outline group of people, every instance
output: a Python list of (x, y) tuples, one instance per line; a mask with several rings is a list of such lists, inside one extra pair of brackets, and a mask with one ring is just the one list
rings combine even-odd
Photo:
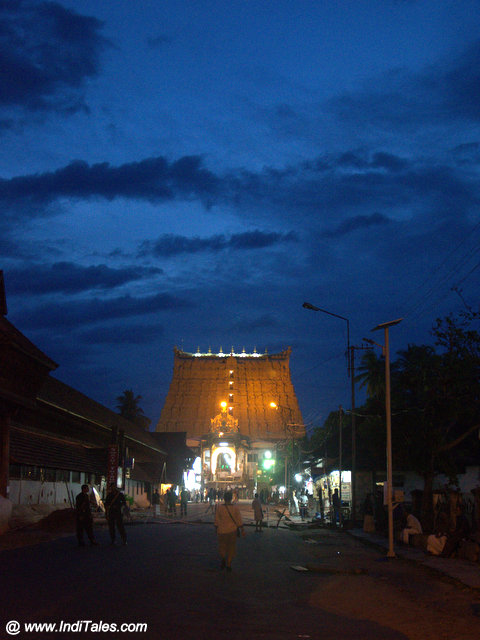
[[(446, 512), (440, 512), (437, 517), (434, 531), (426, 537), (426, 551), (433, 555), (444, 557), (452, 557), (458, 550), (463, 540), (468, 540), (471, 530), (470, 523), (465, 513), (464, 505), (460, 503), (455, 508), (454, 515), (449, 518)], [(424, 534), (421, 522), (412, 512), (411, 508), (400, 503), (396, 503), (393, 510), (393, 524), (399, 540), (405, 544), (409, 544), (411, 535)], [(375, 500), (372, 494), (368, 494), (363, 505), (364, 523), (363, 527), (366, 532), (382, 531), (384, 526), (385, 510), (383, 503)]]
[[(218, 540), (218, 546), (221, 559), (221, 568), (228, 572), (232, 570), (232, 561), (236, 554), (236, 548), (237, 538), (246, 536), (239, 506), (233, 500), (233, 492), (227, 489), (223, 494), (223, 503), (216, 504), (214, 523)], [(127, 537), (123, 520), (123, 513), (126, 506), (126, 498), (113, 482), (109, 487), (104, 503), (111, 543), (115, 544), (117, 529), (123, 544), (127, 545)], [(93, 529), (93, 518), (90, 497), (90, 487), (85, 483), (76, 498), (76, 533), (79, 546), (85, 546), (84, 535), (86, 535), (91, 545), (97, 545)], [(264, 513), (262, 503), (257, 492), (251, 504), (254, 513), (255, 527), (256, 532), (262, 532)], [(168, 496), (170, 503), (176, 510), (176, 494), (171, 490)], [(180, 504), (185, 503), (185, 516), (188, 497), (186, 490), (184, 494), (180, 493)], [(160, 497), (157, 490), (152, 497), (152, 505), (160, 504)]]
[[(126, 499), (124, 494), (118, 490), (116, 484), (112, 483), (109, 487), (107, 495), (104, 502), (105, 511), (110, 535), (111, 544), (114, 545), (116, 537), (116, 530), (118, 530), (123, 544), (127, 545), (127, 538), (123, 518), (123, 514), (126, 507)], [(81, 492), (76, 497), (76, 533), (79, 546), (85, 546), (84, 537), (84, 532), (89, 540), (91, 545), (97, 545), (98, 543), (95, 539), (93, 529), (93, 517), (91, 509), (90, 497), (89, 493), (91, 488), (85, 483), (81, 488)]]

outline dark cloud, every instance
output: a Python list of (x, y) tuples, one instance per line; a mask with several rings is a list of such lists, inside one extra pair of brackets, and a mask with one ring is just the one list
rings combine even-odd
[(206, 238), (181, 236), (172, 234), (165, 234), (154, 241), (145, 241), (141, 244), (138, 255), (143, 256), (152, 254), (158, 257), (170, 257), (184, 253), (193, 254), (207, 251), (212, 252), (216, 252), (225, 249), (226, 245), (226, 240), (224, 235), (216, 235)]
[(103, 326), (80, 332), (78, 337), (80, 341), (89, 344), (143, 344), (148, 343), (154, 339), (158, 339), (163, 333), (163, 327), (156, 324), (148, 325), (132, 323), (120, 326)]
[(251, 318), (240, 318), (233, 324), (232, 330), (238, 333), (247, 335), (247, 336), (253, 332), (257, 332), (261, 330), (274, 328), (280, 326), (278, 321), (272, 314), (264, 314), (259, 316)]
[[(91, 165), (78, 161), (52, 172), (0, 180), (0, 205), (5, 213), (4, 226), (18, 224), (22, 218), (46, 216), (56, 212), (54, 208), (55, 201), (67, 198), (87, 200), (94, 197), (112, 200), (119, 197), (156, 203), (177, 200), (197, 200), (206, 206), (225, 204), (235, 209), (237, 214), (252, 221), (261, 219), (271, 226), (273, 219), (291, 221), (293, 215), (302, 224), (306, 218), (320, 228), (326, 219), (344, 219), (359, 215), (370, 215), (373, 201), (375, 209), (389, 211), (410, 207), (418, 211), (420, 203), (431, 209), (439, 204), (443, 210), (455, 202), (455, 210), (459, 212), (478, 200), (478, 187), (468, 174), (458, 171), (456, 166), (441, 165), (428, 158), (404, 158), (382, 150), (348, 151), (331, 157), (319, 157), (280, 169), (268, 167), (256, 172), (239, 169), (218, 176), (205, 167), (200, 156), (186, 156), (172, 162), (161, 156), (113, 167), (107, 163)], [(163, 236), (155, 243), (147, 243), (140, 248), (143, 254), (153, 252), (163, 256), (229, 249), (257, 248), (297, 239), (291, 234), (266, 234), (260, 230), (228, 238), (218, 235), (205, 238), (188, 238), (181, 236)]]
[(232, 235), (228, 244), (233, 249), (241, 250), (246, 249), (254, 249), (265, 248), (279, 243), (292, 242), (298, 242), (298, 237), (294, 232), (284, 233), (277, 233), (275, 232), (267, 233), (256, 230), (255, 231), (247, 232), (240, 234), (236, 234)]
[(4, 131), (11, 130), (15, 128), (16, 124), (15, 120), (11, 118), (0, 118), (0, 131)]
[(465, 50), (440, 76), (438, 87), (439, 92), (443, 92), (445, 104), (451, 115), (478, 122), (480, 118), (480, 39)]
[(162, 48), (166, 45), (171, 43), (172, 39), (167, 36), (161, 34), (159, 35), (147, 38), (147, 44), (149, 48), (153, 49), (157, 49)]
[(456, 161), (460, 165), (468, 165), (472, 166), (480, 163), (480, 143), (475, 141), (476, 142), (464, 143), (456, 146), (451, 152)]
[(370, 169), (382, 169), (387, 171), (396, 172), (407, 169), (409, 165), (408, 161), (390, 153), (382, 152), (376, 152), (372, 154), (371, 158), (366, 154), (358, 152), (348, 151), (339, 155), (335, 162), (336, 166), (343, 168), (350, 168), (364, 171)]
[(480, 118), (480, 40), (468, 46), (456, 56), (452, 56), (426, 68), (422, 72), (414, 74), (401, 69), (394, 70), (357, 91), (346, 93), (333, 99), (327, 103), (326, 108), (342, 120), (354, 123), (357, 129), (363, 123), (368, 122), (382, 128), (389, 128), (394, 124), (397, 128), (416, 129), (420, 126), (432, 127), (458, 120), (478, 122)]
[(9, 258), (17, 258), (22, 255), (21, 247), (19, 243), (9, 238), (4, 235), (0, 235), (0, 255), (2, 259)]
[(66, 262), (58, 262), (51, 265), (40, 265), (32, 264), (26, 267), (18, 269), (9, 269), (8, 273), (9, 293), (14, 294), (41, 294), (58, 292), (65, 293), (76, 293), (96, 289), (111, 289), (130, 282), (150, 277), (162, 273), (162, 269), (134, 267), (119, 269), (111, 268), (105, 265), (100, 265), (85, 267)]
[(193, 237), (188, 237), (170, 234), (166, 234), (154, 241), (144, 241), (140, 247), (139, 254), (141, 256), (152, 254), (158, 257), (169, 257), (186, 253), (191, 254), (205, 252), (211, 252), (216, 253), (227, 249), (238, 250), (260, 249), (287, 242), (294, 242), (299, 240), (294, 232), (287, 233), (265, 232), (256, 230), (239, 234), (233, 234), (229, 239), (222, 234), (202, 238), (197, 236)]
[(404, 159), (389, 153), (382, 152), (374, 153), (371, 163), (371, 167), (374, 168), (384, 169), (392, 172), (396, 172), (401, 171), (407, 169), (409, 165), (408, 161)]
[(60, 328), (79, 327), (94, 323), (137, 316), (143, 316), (164, 311), (182, 310), (192, 306), (189, 302), (167, 293), (161, 293), (156, 295), (139, 298), (135, 298), (128, 295), (111, 299), (105, 299), (95, 298), (83, 301), (71, 301), (66, 304), (53, 301), (44, 305), (39, 305), (22, 313), (21, 322), (22, 327), (39, 329), (44, 328)]
[(375, 226), (388, 224), (390, 222), (389, 218), (382, 214), (378, 213), (375, 213), (371, 215), (359, 215), (344, 221), (335, 229), (331, 231), (324, 232), (324, 237), (341, 237), (355, 231)]
[(340, 154), (337, 160), (337, 165), (341, 167), (352, 167), (360, 169), (364, 169), (368, 166), (368, 162), (355, 153), (350, 151)]
[(95, 18), (81, 15), (54, 2), (32, 2), (24, 0), (0, 2), (0, 106), (20, 106), (32, 111), (61, 111), (72, 112), (84, 108), (82, 90), (87, 79), (97, 75), (99, 68), (99, 56), (107, 42), (100, 34), (102, 23)]
[(53, 172), (12, 178), (8, 180), (0, 179), (0, 201), (6, 207), (18, 209), (20, 205), (25, 215), (32, 216), (45, 212), (45, 206), (62, 197), (85, 199), (93, 197), (101, 197), (111, 200), (117, 197), (144, 199), (154, 202), (193, 197), (206, 199), (217, 191), (217, 179), (213, 174), (202, 166), (201, 158), (197, 156), (188, 156), (171, 163), (162, 157), (149, 158), (139, 162), (125, 164), (115, 168), (106, 163), (91, 165), (81, 161), (76, 161)]

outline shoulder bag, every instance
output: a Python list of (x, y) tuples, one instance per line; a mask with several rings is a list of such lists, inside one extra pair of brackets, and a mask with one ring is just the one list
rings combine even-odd
[(228, 513), (233, 522), (236, 524), (237, 528), (237, 537), (240, 537), (241, 533), (241, 527), (237, 525), (236, 521), (235, 520), (229, 510), (227, 505), (226, 504), (224, 505), (227, 510)]

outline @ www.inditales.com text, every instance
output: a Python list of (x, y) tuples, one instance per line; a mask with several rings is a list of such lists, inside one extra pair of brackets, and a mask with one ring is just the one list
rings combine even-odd
[(71, 622), (64, 621), (56, 622), (22, 622), (12, 620), (6, 623), (6, 631), (8, 635), (15, 636), (21, 633), (79, 633), (93, 632), (94, 633), (143, 633), (147, 631), (148, 623), (140, 622), (121, 623), (87, 620), (79, 620)]

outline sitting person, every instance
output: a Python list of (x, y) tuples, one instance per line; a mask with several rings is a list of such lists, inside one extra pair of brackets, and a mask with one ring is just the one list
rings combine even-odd
[(442, 555), (443, 549), (444, 549), (447, 538), (446, 534), (437, 533), (435, 534), (430, 534), (427, 539), (427, 544), (426, 548), (427, 552), (433, 555), (438, 556)]
[(457, 508), (457, 512), (455, 520), (455, 527), (453, 531), (449, 532), (445, 545), (441, 554), (442, 557), (452, 557), (459, 547), (462, 540), (467, 539), (470, 533), (470, 525), (465, 513), (464, 506), (460, 504)]
[(428, 536), (426, 549), (428, 553), (438, 556), (442, 554), (447, 539), (448, 525), (448, 518), (446, 513), (441, 512), (438, 517), (438, 519), (434, 533)]
[(402, 540), (405, 544), (409, 544), (409, 539), (410, 535), (415, 534), (420, 534), (423, 532), (421, 524), (417, 518), (409, 511), (406, 520), (406, 525), (404, 529), (403, 527), (402, 534)]

